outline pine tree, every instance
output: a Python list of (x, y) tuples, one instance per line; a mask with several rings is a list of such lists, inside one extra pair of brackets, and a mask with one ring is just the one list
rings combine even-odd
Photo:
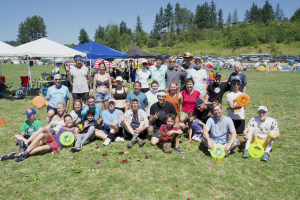
[(120, 46), (121, 39), (119, 29), (117, 25), (113, 24), (109, 24), (108, 26), (107, 24), (106, 30), (107, 34), (107, 38), (106, 45), (111, 48), (118, 50), (121, 50), (121, 44)]
[(161, 6), (159, 13), (159, 22), (160, 32), (162, 32), (162, 30), (166, 27), (165, 22), (165, 16), (163, 10), (163, 9)]
[(232, 22), (234, 23), (238, 23), (238, 18), (237, 9), (234, 10), (233, 18)]
[(152, 31), (151, 30), (151, 35), (156, 38), (160, 37), (159, 36), (160, 29), (159, 28), (159, 15), (157, 14), (156, 13), (155, 20)]
[(195, 15), (194, 24), (197, 25), (198, 29), (202, 29), (204, 27), (201, 27), (201, 14), (202, 16), (201, 10), (201, 6), (198, 4), (196, 8), (196, 13), (195, 11), (196, 14)]
[(120, 24), (119, 29), (120, 35), (128, 33), (127, 32), (127, 26), (125, 21), (124, 23), (123, 19)]
[(182, 11), (179, 3), (177, 2), (175, 6), (175, 14), (174, 12), (175, 16), (175, 21), (177, 34), (179, 35), (180, 29), (181, 31), (182, 16)]
[(140, 18), (138, 14), (136, 25), (135, 33), (141, 32), (142, 30), (142, 23)]
[(293, 22), (296, 21), (300, 21), (300, 8), (298, 9), (297, 9), (293, 15), (290, 20)]
[(173, 13), (173, 7), (169, 2), (168, 4), (164, 11), (165, 15), (164, 13), (165, 17), (165, 24), (168, 29), (168, 33), (169, 32), (170, 24), (172, 19)]
[(218, 30), (224, 29), (223, 28), (223, 23), (224, 25), (223, 17), (223, 13), (222, 9), (219, 9), (218, 14), (218, 27), (217, 25)]
[(283, 20), (284, 15), (283, 11), (280, 6), (278, 2), (275, 10), (274, 13), (275, 20)]
[(81, 30), (80, 28), (80, 34), (78, 39), (79, 41), (79, 45), (84, 44), (88, 42), (90, 42), (90, 41), (89, 37), (87, 33), (84, 29), (83, 27)]
[(262, 20), (266, 25), (268, 22), (269, 21), (273, 21), (274, 19), (274, 15), (272, 6), (269, 2), (268, 0), (266, 0), (266, 1), (262, 9)]
[(99, 40), (102, 41), (98, 43), (102, 43), (102, 42), (105, 38), (105, 33), (104, 26), (103, 28), (100, 24), (97, 30), (96, 28), (96, 32), (94, 38), (95, 41)]
[(227, 23), (228, 25), (232, 23), (231, 13), (228, 14), (226, 25)]
[(210, 13), (210, 7), (208, 3), (206, 1), (202, 6), (201, 13), (202, 11), (201, 22), (202, 22), (201, 25), (202, 23), (201, 27), (206, 28), (210, 28), (211, 26), (210, 18), (211, 20)]
[(249, 21), (249, 22), (256, 23), (260, 20), (260, 15), (259, 17), (260, 13), (259, 15), (259, 10), (257, 6), (257, 5), (254, 4), (254, 1), (250, 10)]
[(250, 23), (250, 12), (247, 10), (249, 9), (247, 9), (244, 16), (244, 22), (246, 23)]
[(210, 10), (210, 27), (212, 28), (216, 28), (217, 24), (217, 19), (216, 6), (215, 2), (213, 0), (211, 1)]

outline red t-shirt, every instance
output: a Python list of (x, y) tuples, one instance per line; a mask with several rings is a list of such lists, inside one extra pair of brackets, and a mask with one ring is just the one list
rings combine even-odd
[(197, 109), (195, 103), (199, 96), (200, 96), (200, 92), (196, 90), (193, 91), (192, 94), (189, 94), (187, 90), (187, 89), (183, 90), (182, 91), (183, 101), (183, 105), (181, 111), (188, 114), (190, 112), (194, 112), (195, 114), (197, 113)]
[(174, 134), (174, 133), (170, 135), (167, 135), (168, 132), (172, 130), (176, 130), (176, 131), (180, 129), (178, 127), (174, 127), (174, 126), (170, 129), (168, 129), (168, 125), (167, 124), (163, 124), (163, 126), (162, 124), (158, 132), (161, 136), (164, 132), (165, 130), (165, 137), (164, 135), (161, 139), (161, 143), (163, 143), (167, 142), (167, 141), (172, 139), (172, 137)]

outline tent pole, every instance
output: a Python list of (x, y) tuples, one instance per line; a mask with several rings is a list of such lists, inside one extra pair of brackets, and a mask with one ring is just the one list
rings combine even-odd
[[(130, 69), (130, 66), (128, 61), (128, 65), (127, 68), (129, 68)], [(130, 88), (131, 88), (131, 83), (132, 83), (132, 81), (130, 82)], [(130, 78), (130, 72), (129, 72), (129, 78)], [(132, 62), (131, 63), (132, 64)], [(129, 70), (129, 71), (131, 71)]]
[(0, 76), (2, 76), (2, 68), (1, 63), (2, 65), (1, 59), (1, 55), (0, 57)]
[(56, 64), (56, 60), (54, 56), (54, 76), (56, 74), (56, 70), (55, 66)]
[(29, 87), (31, 88), (32, 84), (31, 76), (31, 72), (30, 61), (28, 60), (28, 56), (27, 54), (28, 68), (28, 74), (29, 72), (28, 76), (29, 74), (30, 83)]

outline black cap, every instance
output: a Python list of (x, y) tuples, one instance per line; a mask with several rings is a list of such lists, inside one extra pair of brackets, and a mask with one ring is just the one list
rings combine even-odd
[(158, 59), (163, 60), (162, 56), (161, 55), (157, 55), (155, 58), (156, 61)]
[(203, 102), (203, 100), (201, 99), (197, 99), (195, 103), (197, 105), (204, 103)]

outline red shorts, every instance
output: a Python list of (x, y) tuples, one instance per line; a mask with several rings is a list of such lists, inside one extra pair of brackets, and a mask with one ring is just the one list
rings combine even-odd
[(49, 134), (47, 134), (47, 139), (46, 144), (50, 146), (52, 150), (52, 152), (53, 152), (55, 153), (60, 151), (60, 148), (53, 136)]

